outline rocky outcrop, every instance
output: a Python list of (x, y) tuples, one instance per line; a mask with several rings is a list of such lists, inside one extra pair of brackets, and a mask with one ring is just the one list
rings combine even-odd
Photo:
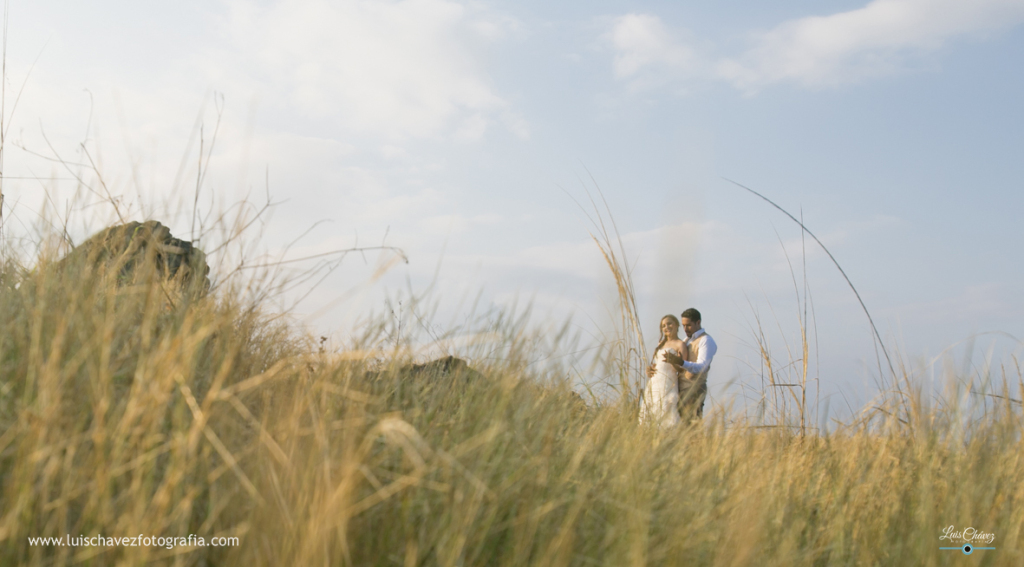
[[(428, 391), (446, 391), (458, 398), (458, 394), (468, 388), (490, 387), (495, 383), (491, 378), (470, 366), (465, 360), (452, 356), (446, 356), (420, 364), (408, 364), (397, 369), (400, 383), (406, 385), (393, 394), (400, 398), (411, 396), (411, 399)], [(578, 415), (586, 414), (590, 408), (577, 392), (554, 387), (550, 387), (530, 381), (523, 381), (519, 386), (530, 393), (529, 397), (538, 399), (547, 397), (558, 400), (572, 409), (573, 414)], [(368, 375), (373, 378), (380, 377), (380, 373), (372, 372)]]
[(209, 269), (204, 252), (190, 242), (172, 236), (170, 229), (159, 222), (153, 220), (112, 226), (102, 230), (74, 249), (58, 263), (58, 268), (64, 271), (74, 271), (81, 275), (85, 269), (92, 273), (116, 272), (118, 285), (134, 283), (149, 268), (159, 277), (177, 282), (182, 289), (204, 294), (210, 288)]

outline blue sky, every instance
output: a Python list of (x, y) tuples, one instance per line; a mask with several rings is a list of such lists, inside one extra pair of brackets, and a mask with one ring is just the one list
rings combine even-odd
[[(40, 213), (75, 210), (73, 228), (83, 235), (116, 217), (97, 195), (77, 191), (66, 170), (26, 151), (80, 160), (83, 141), (126, 216), (160, 218), (185, 235), (190, 229), (198, 142), (188, 143), (197, 122), (208, 141), (221, 103), (221, 124), (201, 198), (205, 210), (226, 208), (249, 192), (260, 199), (266, 178), (278, 205), (260, 243), (270, 253), (293, 257), (384, 241), (405, 250), (410, 260), (368, 285), (377, 258), (349, 259), (298, 307), (296, 317), (341, 344), (359, 318), (382, 309), (385, 294), (425, 289), (437, 274), (438, 323), (459, 319), (466, 297), (481, 293), (485, 304), (533, 303), (537, 320), (570, 316), (587, 337), (606, 331), (610, 281), (576, 204), (593, 179), (605, 194), (636, 272), (639, 306), (651, 341), (661, 315), (696, 305), (720, 347), (712, 391), (722, 400), (740, 384), (759, 384), (751, 338), (754, 313), (769, 323), (773, 351), (787, 361), (782, 340), (795, 340), (797, 310), (786, 254), (800, 260), (800, 231), (778, 212), (723, 179), (733, 179), (765, 194), (804, 219), (836, 256), (861, 293), (889, 345), (922, 370), (949, 346), (961, 364), (968, 356), (961, 343), (977, 333), (1000, 331), (1024, 338), (1020, 217), (1024, 209), (1024, 0), (875, 0), (871, 2), (466, 2), (439, 0), (298, 2), (183, 2), (165, 6), (124, 2), (11, 2), (8, 47), (8, 94), (26, 86), (8, 127), (4, 191), (7, 234), (29, 234)], [(807, 248), (807, 273), (818, 325), (817, 364), (824, 394), (840, 391), (855, 403), (871, 396), (875, 358), (867, 322), (841, 276), (818, 249)], [(983, 334), (973, 360), (979, 362), (988, 348), (1005, 362), (1020, 346), (1011, 340)], [(285, 253), (284, 246), (322, 219), (306, 237)]]

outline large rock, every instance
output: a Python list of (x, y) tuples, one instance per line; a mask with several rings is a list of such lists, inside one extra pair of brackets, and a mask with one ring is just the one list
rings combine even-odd
[(423, 364), (412, 364), (402, 367), (401, 372), (417, 378), (438, 379), (450, 379), (454, 377), (473, 379), (486, 379), (483, 375), (471, 367), (463, 359), (449, 356), (433, 360)]
[[(465, 360), (452, 356), (447, 356), (420, 364), (408, 364), (397, 370), (402, 380), (421, 392), (426, 389), (443, 389), (455, 394), (468, 387), (485, 387), (496, 384), (492, 379), (470, 366)], [(520, 385), (536, 399), (550, 396), (571, 408), (573, 415), (584, 415), (588, 413), (589, 407), (580, 395), (574, 391), (547, 386), (530, 381), (525, 381)]]
[(148, 266), (159, 277), (175, 281), (184, 289), (203, 294), (210, 288), (209, 269), (204, 253), (191, 242), (173, 237), (167, 227), (156, 221), (134, 222), (108, 227), (75, 248), (58, 263), (62, 270), (81, 270), (92, 267), (98, 272), (115, 270), (118, 284), (133, 284)]

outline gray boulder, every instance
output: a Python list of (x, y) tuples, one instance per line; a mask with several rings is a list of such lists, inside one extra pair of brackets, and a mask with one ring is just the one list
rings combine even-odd
[(85, 276), (85, 271), (98, 274), (115, 271), (118, 285), (134, 284), (148, 269), (154, 271), (158, 277), (176, 282), (181, 288), (202, 295), (210, 289), (209, 268), (204, 253), (191, 242), (174, 237), (168, 228), (159, 222), (153, 220), (144, 222), (131, 222), (106, 228), (76, 247), (58, 263), (59, 269), (76, 271), (80, 275)]

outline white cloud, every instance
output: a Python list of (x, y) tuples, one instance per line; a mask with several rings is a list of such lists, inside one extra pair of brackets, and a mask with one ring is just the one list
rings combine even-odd
[(349, 1), (296, 0), (276, 2), (266, 9), (244, 1), (233, 1), (226, 24), (231, 40), (229, 61), (213, 63), (212, 74), (238, 80), (269, 96), (271, 103), (287, 107), (313, 120), (327, 120), (356, 132), (397, 138), (445, 135), (455, 131), (462, 138), (478, 138), (490, 123), (506, 121), (517, 134), (523, 127), (488, 81), (480, 54), (489, 43), (500, 40), (514, 23), (449, 0)]
[(614, 64), (615, 76), (621, 78), (633, 76), (643, 68), (658, 63), (667, 64), (672, 67), (682, 67), (693, 59), (693, 51), (677, 41), (656, 15), (631, 13), (615, 18), (615, 24), (611, 31), (610, 39), (616, 50)]
[(613, 67), (616, 77), (621, 79), (633, 77), (646, 68), (668, 68), (677, 70), (686, 68), (695, 61), (693, 50), (678, 41), (657, 16), (646, 14), (634, 14), (625, 15), (615, 19), (609, 38), (616, 52), (613, 63)]
[[(70, 8), (56, 19), (45, 6), (30, 6), (18, 14), (18, 30), (7, 65), (9, 83), (19, 89), (36, 55), (44, 51), (19, 103), (9, 140), (49, 157), (52, 149), (70, 162), (80, 161), (83, 140), (103, 173), (108, 188), (128, 208), (127, 216), (159, 214), (161, 219), (190, 228), (200, 124), (208, 153), (219, 107), (224, 113), (201, 206), (229, 206), (250, 192), (261, 196), (267, 171), (275, 201), (285, 196), (291, 201), (277, 214), (301, 225), (327, 217), (365, 233), (367, 225), (412, 224), (424, 216), (450, 210), (430, 188), (444, 164), (445, 142), (476, 140), (501, 127), (525, 139), (530, 130), (488, 79), (487, 49), (519, 32), (516, 20), (476, 3), (459, 0), (270, 0), (224, 0), (187, 13), (196, 28), (169, 23), (158, 32), (140, 34), (130, 51), (119, 40), (89, 41), (91, 37), (116, 38), (123, 28), (145, 28), (134, 11), (117, 23), (97, 15), (97, 10)], [(23, 152), (9, 142), (5, 189), (7, 210), (17, 203), (12, 222), (27, 231), (44, 202), (41, 182), (55, 203), (73, 202), (77, 190), (70, 173), (48, 161)], [(90, 230), (114, 219), (111, 206), (89, 206)], [(86, 191), (81, 208), (105, 199)], [(284, 210), (305, 205), (306, 211), (288, 217)], [(48, 33), (54, 40), (42, 49)]]
[(902, 71), (956, 38), (980, 36), (1024, 23), (1024, 0), (873, 0), (862, 8), (825, 16), (810, 16), (784, 22), (770, 30), (752, 35), (753, 46), (738, 56), (714, 57), (701, 55), (677, 34), (669, 30), (657, 16), (648, 14), (629, 14), (616, 18), (606, 38), (614, 48), (613, 68), (616, 79), (628, 81), (631, 88), (654, 86), (664, 82), (697, 77), (707, 80), (724, 80), (741, 89), (752, 91), (774, 83), (793, 82), (805, 87), (816, 88), (854, 82)]
[(874, 0), (862, 8), (827, 16), (812, 16), (786, 22), (757, 37), (753, 48), (737, 59), (726, 59), (719, 64), (719, 74), (740, 88), (751, 89), (776, 82), (791, 81), (810, 87), (828, 86), (888, 74), (904, 68), (912, 58), (937, 49), (953, 38), (998, 30), (1024, 22), (1024, 0)]

